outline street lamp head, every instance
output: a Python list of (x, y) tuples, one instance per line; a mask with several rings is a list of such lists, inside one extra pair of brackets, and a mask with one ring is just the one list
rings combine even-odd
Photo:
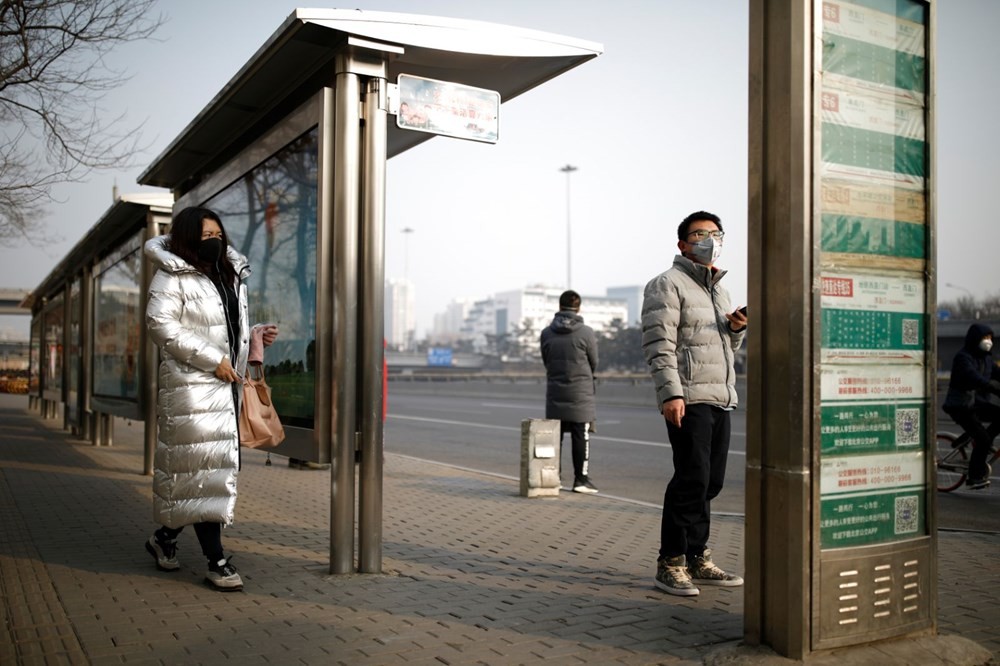
[(568, 164), (560, 168), (560, 171), (568, 174), (578, 170), (578, 167)]

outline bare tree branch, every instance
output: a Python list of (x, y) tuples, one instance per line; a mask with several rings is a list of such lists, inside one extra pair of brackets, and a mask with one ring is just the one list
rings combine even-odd
[(150, 38), (165, 20), (161, 15), (152, 13), (157, 0), (0, 0), (0, 246), (12, 246), (44, 240), (44, 208), (51, 200), (51, 188), (58, 183), (79, 182), (96, 169), (125, 168), (140, 150), (141, 126), (124, 126), (124, 114), (111, 116), (100, 106), (106, 94), (129, 80), (125, 72), (108, 66), (106, 55), (121, 44)]

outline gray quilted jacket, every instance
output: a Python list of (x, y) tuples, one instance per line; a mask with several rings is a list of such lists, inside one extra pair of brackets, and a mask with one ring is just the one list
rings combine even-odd
[(728, 293), (719, 283), (726, 271), (713, 271), (678, 254), (671, 268), (653, 279), (645, 286), (641, 320), (643, 349), (654, 383), (658, 406), (672, 398), (681, 397), (689, 404), (705, 403), (733, 409), (737, 404), (735, 385), (734, 357), (744, 338), (745, 330), (733, 333), (725, 316), (732, 311)]
[[(170, 236), (159, 236), (145, 243), (145, 254), (157, 269), (149, 288), (146, 322), (150, 336), (161, 351), (157, 405), (158, 431), (154, 462), (153, 501), (155, 522), (173, 528), (203, 522), (233, 523), (239, 462), (237, 419), (239, 406), (234, 397), (233, 385), (218, 379), (213, 372), (229, 351), (228, 330), (222, 298), (210, 279), (167, 249)], [(244, 375), (248, 350), (247, 291), (244, 281), (250, 272), (246, 258), (230, 247), (226, 249), (239, 277), (236, 287), (240, 306), (240, 325), (238, 358), (230, 361), (238, 374)]]

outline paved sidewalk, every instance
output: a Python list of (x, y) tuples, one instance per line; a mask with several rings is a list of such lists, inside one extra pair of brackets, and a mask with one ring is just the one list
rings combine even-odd
[[(246, 583), (244, 593), (223, 594), (204, 587), (202, 558), (192, 529), (181, 536), (181, 572), (159, 573), (142, 547), (151, 530), (151, 480), (143, 476), (139, 429), (117, 422), (115, 447), (97, 448), (79, 441), (27, 410), (26, 398), (0, 395), (0, 606), (0, 664), (72, 663), (255, 664), (652, 664), (698, 663), (708, 653), (738, 643), (742, 634), (742, 589), (703, 588), (700, 598), (684, 599), (661, 594), (651, 584), (659, 527), (658, 510), (605, 497), (563, 494), (556, 500), (520, 499), (516, 482), (389, 454), (385, 458), (384, 575), (328, 576), (329, 472), (288, 469), (284, 458), (267, 468), (263, 453), (245, 450), (236, 524), (222, 536)], [(941, 534), (940, 630), (976, 640), (1000, 659), (1000, 535)], [(716, 562), (742, 572), (743, 520), (716, 516), (712, 539)]]

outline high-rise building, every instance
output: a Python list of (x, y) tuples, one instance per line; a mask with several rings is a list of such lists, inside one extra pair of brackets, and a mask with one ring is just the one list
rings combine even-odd
[(613, 299), (624, 299), (627, 303), (628, 314), (624, 324), (629, 327), (638, 327), (641, 323), (641, 310), (643, 298), (644, 287), (637, 285), (630, 286), (610, 287), (606, 289), (606, 296)]
[(406, 280), (387, 280), (385, 286), (384, 305), (385, 319), (384, 324), (386, 341), (390, 348), (398, 350), (412, 350), (415, 346), (415, 292), (413, 284)]
[(452, 344), (462, 338), (462, 328), (465, 320), (473, 306), (473, 301), (466, 299), (455, 299), (447, 305), (445, 311), (434, 315), (433, 326), (428, 340), (431, 344), (442, 345)]

